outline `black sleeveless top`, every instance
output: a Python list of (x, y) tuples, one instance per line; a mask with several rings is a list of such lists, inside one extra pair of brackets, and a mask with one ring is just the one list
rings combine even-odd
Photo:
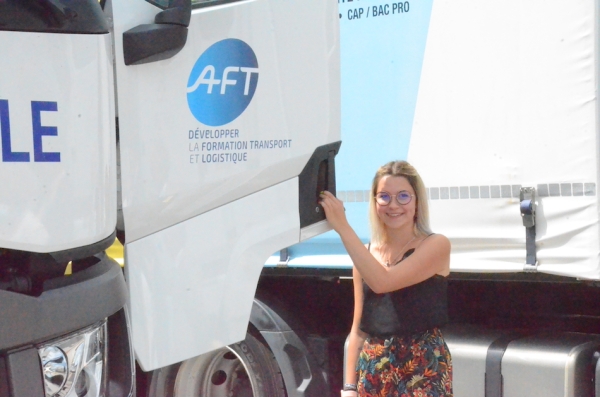
[[(364, 332), (372, 336), (388, 337), (394, 335), (408, 335), (442, 326), (448, 322), (447, 305), (447, 277), (436, 275), (417, 284), (388, 293), (377, 294), (370, 289), (367, 284), (363, 282), (363, 306), (360, 329)], [(400, 262), (412, 254), (415, 250), (414, 248), (407, 251)]]

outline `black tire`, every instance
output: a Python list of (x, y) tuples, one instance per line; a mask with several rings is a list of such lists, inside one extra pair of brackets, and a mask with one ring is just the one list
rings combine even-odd
[(239, 397), (286, 397), (283, 381), (279, 367), (272, 353), (264, 342), (247, 332), (245, 340), (185, 361), (180, 364), (155, 371), (150, 389), (150, 397), (224, 397), (228, 396)]
[(257, 392), (253, 397), (285, 397), (286, 395), (283, 380), (280, 369), (273, 354), (267, 344), (248, 333), (245, 340), (230, 346), (244, 362), (252, 379), (255, 383)]

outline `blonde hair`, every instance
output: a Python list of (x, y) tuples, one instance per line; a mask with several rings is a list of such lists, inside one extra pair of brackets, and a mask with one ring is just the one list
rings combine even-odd
[(429, 225), (429, 213), (426, 192), (424, 183), (416, 170), (412, 165), (405, 161), (392, 161), (380, 167), (374, 177), (370, 193), (369, 204), (369, 216), (371, 228), (371, 238), (373, 243), (384, 243), (388, 241), (388, 235), (384, 223), (378, 218), (375, 197), (379, 182), (383, 177), (388, 176), (402, 177), (406, 178), (415, 192), (416, 198), (416, 208), (414, 230), (415, 235), (429, 235), (431, 232)]

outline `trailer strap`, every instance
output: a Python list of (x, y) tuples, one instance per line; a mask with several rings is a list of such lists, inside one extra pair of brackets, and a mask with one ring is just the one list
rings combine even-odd
[(600, 397), (600, 353), (596, 352), (594, 355), (594, 360), (596, 360), (595, 371), (595, 376), (594, 380), (595, 386), (595, 397)]
[(536, 272), (538, 264), (537, 260), (535, 238), (536, 240), (536, 225), (535, 218), (536, 214), (535, 191), (535, 187), (522, 187), (520, 190), (520, 209), (523, 225), (526, 229), (526, 261), (524, 267), (524, 272)]
[(503, 380), (501, 366), (503, 356), (510, 342), (522, 336), (522, 333), (509, 333), (511, 334), (504, 335), (492, 342), (488, 348), (486, 359), (485, 382), (485, 397), (503, 397)]

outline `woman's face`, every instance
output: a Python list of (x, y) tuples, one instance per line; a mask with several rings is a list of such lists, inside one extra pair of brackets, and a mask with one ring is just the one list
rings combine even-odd
[[(414, 221), (417, 205), (416, 195), (414, 190), (408, 181), (405, 177), (391, 176), (384, 176), (379, 182), (377, 186), (377, 193), (386, 192), (392, 197), (388, 205), (381, 205), (376, 202), (376, 208), (379, 219), (383, 222), (386, 227), (392, 229), (400, 229), (406, 227), (412, 229), (414, 225)], [(409, 203), (404, 205), (399, 204), (396, 197), (400, 191), (406, 191), (413, 196)]]

